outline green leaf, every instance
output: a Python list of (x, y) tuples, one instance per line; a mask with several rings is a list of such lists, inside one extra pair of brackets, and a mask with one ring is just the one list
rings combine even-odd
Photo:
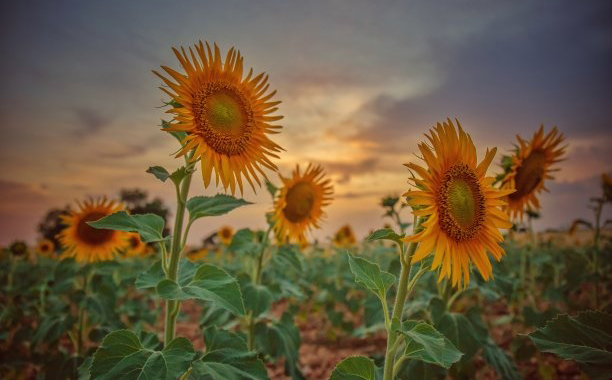
[(249, 352), (245, 341), (237, 335), (227, 331), (219, 330), (215, 327), (209, 327), (204, 332), (204, 338), (206, 345), (206, 352), (202, 358), (192, 363), (193, 371), (189, 379), (208, 380), (215, 380), (219, 379), (234, 380), (263, 380), (268, 379), (267, 372), (262, 362), (257, 357), (257, 352)]
[(162, 298), (176, 300), (198, 299), (206, 301), (210, 301), (236, 314), (241, 315), (245, 314), (243, 299), (237, 281), (221, 268), (208, 264), (202, 264), (197, 270), (189, 282), (184, 282), (179, 280), (179, 283), (168, 279), (161, 280), (157, 285), (157, 292)]
[[(167, 133), (169, 133), (174, 137), (182, 144), (182, 143), (184, 139), (187, 135), (187, 133), (183, 131), (170, 131)], [(162, 128), (162, 130), (164, 130), (170, 127), (171, 123), (167, 121), (163, 120), (162, 120), (161, 124)], [(171, 106), (173, 101), (174, 103), (174, 100), (167, 104), (171, 104)]]
[(448, 369), (454, 363), (460, 360), (462, 353), (456, 349), (449, 339), (439, 332), (432, 326), (424, 322), (410, 320), (403, 323), (403, 327), (399, 331), (407, 337), (407, 342), (404, 355), (411, 359), (415, 359), (441, 366)]
[(573, 360), (581, 364), (586, 372), (595, 378), (605, 379), (612, 378), (612, 316), (599, 311), (587, 311), (579, 314), (575, 317), (571, 317), (566, 314), (559, 315), (547, 323), (546, 326), (528, 335), (540, 351), (552, 353), (566, 360)]
[(354, 274), (356, 282), (361, 284), (376, 294), (381, 298), (386, 298), (386, 293), (391, 286), (395, 283), (395, 276), (387, 272), (381, 270), (379, 265), (360, 257), (354, 257), (349, 253), (347, 252), (348, 259), (351, 272)]
[(204, 217), (211, 216), (217, 216), (225, 214), (240, 206), (251, 204), (243, 199), (239, 199), (229, 195), (222, 194), (218, 194), (212, 197), (204, 196), (197, 196), (188, 200), (186, 206), (189, 211), (191, 221)]
[(521, 378), (515, 365), (510, 357), (496, 344), (490, 339), (484, 346), (484, 358), (497, 372), (501, 376), (502, 380), (520, 380)]
[(174, 171), (169, 177), (172, 181), (174, 184), (178, 186), (181, 182), (189, 173), (186, 168), (185, 166), (181, 166), (181, 167)]
[(165, 222), (163, 218), (153, 213), (131, 215), (124, 211), (119, 211), (93, 222), (87, 222), (91, 227), (102, 229), (109, 229), (139, 233), (142, 241), (146, 243), (166, 240), (163, 236), (163, 231)]
[(251, 254), (256, 252), (259, 253), (259, 243), (256, 241), (254, 232), (248, 228), (244, 228), (237, 231), (234, 235), (230, 244), (228, 248), (230, 251), (240, 255), (241, 254)]
[(255, 337), (258, 349), (262, 353), (267, 354), (276, 359), (281, 357), (285, 357), (285, 371), (292, 376), (293, 379), (304, 379), (303, 375), (298, 367), (299, 351), (301, 340), (299, 331), (293, 320), (292, 315), (286, 312), (281, 317), (280, 321), (269, 324), (262, 322), (258, 323), (255, 327)]
[(462, 361), (471, 358), (478, 350), (481, 346), (479, 335), (468, 318), (462, 314), (454, 313), (444, 313), (435, 324), (435, 328), (440, 332), (445, 335), (458, 350), (464, 354)]
[(266, 312), (272, 300), (272, 295), (267, 287), (263, 285), (258, 285), (250, 283), (247, 283), (242, 289), (243, 296), (246, 310), (249, 310), (253, 312), (253, 316), (257, 317)]
[(267, 189), (273, 199), (274, 199), (275, 196), (278, 190), (278, 188), (273, 184), (269, 181), (267, 180), (265, 181), (266, 187)]
[(301, 255), (298, 247), (294, 245), (281, 245), (276, 254), (272, 256), (272, 261), (276, 267), (284, 272), (288, 270), (288, 269), (292, 269), (298, 273), (302, 273), (303, 267), (302, 269)]
[(160, 166), (152, 166), (147, 169), (146, 172), (152, 174), (157, 178), (163, 182), (165, 182), (170, 176), (170, 174), (164, 167)]
[(343, 360), (338, 364), (336, 366), (330, 376), (329, 380), (375, 380), (375, 376), (376, 368), (374, 362), (369, 358), (361, 356), (352, 356), (354, 357), (349, 357)]
[(126, 330), (119, 330), (111, 333), (106, 336), (94, 355), (90, 370), (90, 376), (91, 380), (102, 379), (114, 379), (137, 380), (141, 379), (154, 380), (172, 380), (178, 378), (187, 371), (194, 356), (195, 352), (190, 342), (184, 338), (175, 338), (161, 351), (150, 350), (144, 347), (138, 338), (133, 332)]
[(367, 239), (367, 241), (374, 241), (383, 239), (386, 240), (390, 240), (399, 243), (401, 242), (402, 236), (401, 236), (396, 233), (391, 229), (387, 228), (383, 228), (385, 229), (380, 229), (373, 232)]
[[(144, 289), (155, 288), (159, 282), (165, 279), (165, 275), (162, 268), (161, 260), (158, 260), (146, 271), (139, 274), (136, 279), (135, 284), (137, 289)], [(186, 259), (181, 259), (179, 263), (179, 269), (178, 284), (188, 284), (201, 263), (196, 263)]]

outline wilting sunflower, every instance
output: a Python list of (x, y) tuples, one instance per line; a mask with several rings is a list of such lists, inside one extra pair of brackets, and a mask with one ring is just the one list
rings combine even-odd
[(293, 171), (291, 179), (280, 176), (283, 185), (275, 202), (274, 219), (274, 230), (279, 241), (295, 241), (301, 244), (306, 242), (305, 231), (313, 227), (320, 228), (319, 223), (324, 216), (323, 207), (328, 205), (332, 199), (333, 190), (330, 179), (326, 179), (322, 168), (318, 165), (309, 164), (305, 172), (301, 173), (299, 166)]
[(224, 226), (220, 228), (220, 229), (217, 233), (219, 239), (222, 243), (227, 245), (231, 242), (234, 232), (233, 228), (229, 226)]
[(542, 190), (547, 191), (544, 183), (546, 179), (553, 179), (552, 172), (558, 170), (550, 168), (553, 164), (561, 161), (560, 157), (564, 154), (565, 147), (558, 147), (565, 137), (554, 127), (546, 136), (542, 125), (539, 130), (535, 133), (531, 141), (527, 142), (517, 135), (517, 139), (520, 145), (512, 159), (512, 164), (510, 170), (503, 180), (501, 188), (506, 189), (517, 189), (507, 197), (508, 204), (506, 208), (513, 219), (522, 219), (526, 209), (538, 210), (540, 206), (537, 196)]
[(41, 239), (37, 244), (36, 248), (36, 252), (41, 255), (44, 256), (52, 256), (52, 255), (55, 251), (55, 245), (52, 240), (46, 239)]
[(282, 119), (282, 116), (273, 116), (280, 101), (270, 101), (277, 91), (268, 92), (268, 76), (263, 73), (253, 76), (252, 68), (243, 79), (243, 58), (236, 49), (231, 48), (223, 61), (219, 49), (215, 43), (213, 51), (207, 42), (204, 46), (201, 41), (187, 51), (183, 48), (173, 50), (186, 74), (180, 73), (166, 66), (161, 66), (173, 81), (155, 72), (169, 88), (162, 88), (177, 104), (167, 112), (175, 114), (175, 122), (164, 131), (185, 131), (187, 135), (182, 142), (183, 148), (178, 152), (177, 157), (195, 149), (192, 160), (201, 159), (202, 174), (205, 188), (209, 186), (213, 169), (218, 183), (220, 178), (225, 189), (230, 188), (233, 195), (237, 184), (242, 194), (243, 189), (242, 176), (246, 178), (254, 191), (253, 178), (260, 187), (259, 173), (266, 178), (261, 166), (277, 171), (276, 165), (271, 162), (270, 157), (278, 158), (276, 152), (280, 152), (282, 148), (270, 140), (266, 134), (278, 133), (281, 126), (269, 124)]
[(353, 230), (348, 224), (341, 227), (334, 235), (332, 242), (335, 246), (340, 247), (347, 248), (352, 246), (356, 243), (356, 239)]
[(112, 260), (115, 253), (123, 250), (127, 248), (129, 244), (126, 232), (107, 229), (97, 229), (88, 225), (87, 222), (95, 221), (122, 209), (122, 206), (114, 201), (109, 201), (105, 198), (91, 199), (85, 200), (83, 203), (77, 202), (78, 210), (70, 210), (68, 214), (61, 216), (63, 224), (67, 226), (58, 234), (58, 239), (64, 248), (64, 256), (74, 257), (78, 262), (91, 262)]
[(128, 242), (128, 245), (125, 252), (127, 256), (131, 257), (136, 256), (145, 256), (147, 252), (147, 244), (142, 241), (138, 233), (128, 233), (126, 238)]
[(439, 281), (446, 277), (451, 278), (453, 286), (460, 286), (463, 278), (464, 287), (469, 283), (470, 262), (476, 266), (486, 281), (492, 276), (492, 269), (487, 253), (490, 252), (498, 261), (505, 254), (504, 250), (497, 244), (503, 240), (498, 228), (512, 228), (507, 215), (498, 208), (506, 203), (501, 199), (514, 190), (498, 190), (492, 187), (494, 178), (485, 176), (487, 169), (495, 155), (497, 149), (487, 150), (483, 161), (477, 163), (476, 149), (469, 135), (464, 132), (458, 122), (458, 132), (450, 119), (445, 123), (439, 124), (426, 136), (432, 146), (424, 142), (418, 145), (427, 168), (411, 163), (405, 165), (418, 174), (420, 179), (413, 176), (411, 180), (419, 190), (409, 191), (403, 195), (407, 197), (408, 203), (416, 209), (412, 212), (417, 216), (428, 218), (422, 224), (423, 230), (415, 235), (406, 237), (404, 241), (420, 243), (412, 259), (413, 263), (417, 262), (430, 254), (434, 254), (432, 270), (441, 267)]

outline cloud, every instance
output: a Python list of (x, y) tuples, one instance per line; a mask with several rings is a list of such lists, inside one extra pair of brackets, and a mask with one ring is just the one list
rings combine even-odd
[(79, 137), (87, 137), (98, 133), (110, 125), (111, 119), (107, 116), (103, 115), (99, 112), (90, 108), (78, 107), (73, 110), (77, 125), (77, 129), (74, 134)]
[(379, 159), (374, 157), (370, 157), (354, 163), (350, 162), (345, 162), (329, 161), (311, 160), (321, 164), (327, 169), (329, 174), (334, 174), (339, 176), (335, 182), (339, 184), (345, 184), (350, 182), (351, 176), (356, 174), (361, 175), (372, 172), (379, 167)]

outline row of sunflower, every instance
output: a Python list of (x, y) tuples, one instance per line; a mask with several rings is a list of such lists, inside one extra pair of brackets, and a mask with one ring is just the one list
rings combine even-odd
[[(270, 91), (267, 74), (244, 73), (243, 58), (233, 47), (223, 58), (217, 45), (200, 42), (189, 48), (172, 49), (181, 66), (181, 72), (163, 65), (164, 73), (154, 72), (163, 81), (172, 121), (162, 123), (162, 130), (176, 138), (181, 145), (175, 156), (185, 161), (176, 171), (153, 165), (146, 171), (175, 188), (177, 201), (173, 231), (167, 236), (164, 219), (154, 214), (130, 214), (116, 201), (88, 199), (62, 218), (66, 226), (59, 235), (63, 256), (88, 264), (113, 260), (119, 254), (155, 261), (146, 269), (138, 271), (132, 279), (138, 291), (150, 297), (149, 310), (162, 321), (162, 342), (156, 338), (160, 323), (140, 324), (107, 333), (99, 345), (84, 351), (84, 327), (89, 319), (79, 311), (74, 337), (77, 354), (74, 366), (89, 379), (188, 379), (268, 379), (265, 362), (284, 358), (285, 373), (295, 379), (305, 378), (299, 364), (300, 335), (294, 319), (319, 302), (328, 303), (328, 295), (351, 310), (370, 309), (369, 331), (383, 331), (386, 341), (384, 356), (375, 361), (361, 355), (339, 362), (329, 378), (403, 379), (418, 371), (441, 373), (449, 369), (461, 370), (477, 351), (472, 346), (482, 347), (489, 363), (512, 378), (518, 374), (501, 348), (493, 342), (481, 318), (479, 304), (473, 305), (467, 317), (454, 311), (464, 294), (474, 289), (508, 295), (499, 283), (488, 284), (489, 279), (515, 276), (490, 260), (499, 261), (507, 254), (500, 229), (509, 229), (529, 211), (540, 209), (537, 194), (546, 189), (545, 184), (564, 152), (563, 137), (554, 127), (547, 135), (541, 127), (529, 143), (519, 137), (514, 156), (502, 159), (504, 172), (495, 178), (487, 175), (497, 149), (489, 149), (478, 162), (475, 144), (459, 123), (448, 120), (435, 126), (418, 146), (423, 163), (408, 163), (410, 189), (400, 197), (384, 198), (382, 206), (399, 227), (376, 230), (367, 239), (372, 250), (355, 256), (356, 237), (349, 225), (343, 226), (331, 240), (340, 255), (329, 255), (316, 243), (308, 248), (307, 230), (318, 228), (333, 197), (333, 186), (320, 165), (296, 166), (290, 177), (280, 176), (280, 188), (270, 182), (265, 171), (279, 171), (275, 163), (283, 149), (269, 138), (280, 131), (276, 91)], [(221, 229), (216, 236), (221, 244), (205, 245), (202, 249), (190, 249), (186, 243), (191, 226), (203, 218), (220, 216), (251, 203), (233, 196), (248, 183), (254, 192), (264, 183), (272, 198), (267, 231)], [(201, 327), (205, 348), (191, 336), (177, 336), (177, 325), (184, 300), (202, 304)], [(220, 187), (233, 195), (189, 196), (192, 178), (199, 167), (203, 188)], [(79, 286), (86, 295), (94, 291), (99, 277), (85, 274)], [(294, 300), (280, 318), (271, 309), (280, 300)], [(352, 330), (332, 304), (326, 315)], [(413, 223), (404, 223), (399, 215), (404, 206), (412, 209)], [(525, 249), (521, 255), (521, 272), (533, 262)], [(533, 277), (528, 288), (521, 284), (514, 289), (526, 294), (536, 286)], [(315, 254), (308, 258), (301, 255), (306, 248)], [(370, 295), (354, 297), (366, 288)], [(474, 332), (459, 338), (464, 328)], [(472, 267), (478, 271), (475, 279), (471, 277)]]

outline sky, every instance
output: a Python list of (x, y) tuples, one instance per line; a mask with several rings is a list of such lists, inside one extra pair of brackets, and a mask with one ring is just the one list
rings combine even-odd
[[(245, 56), (245, 66), (269, 73), (271, 86), (278, 90), (283, 131), (273, 139), (286, 150), (275, 163), (286, 177), (297, 163), (319, 162), (334, 181), (335, 199), (326, 210), (327, 218), (314, 236), (324, 240), (343, 224), (350, 223), (360, 238), (385, 223), (379, 203), (382, 196), (406, 192), (409, 173), (402, 163), (419, 161), (415, 154), (425, 132), (439, 121), (457, 118), (476, 143), (481, 158), (487, 147), (499, 147), (495, 163), (512, 150), (517, 134), (529, 138), (542, 123), (548, 129), (555, 125), (566, 135), (567, 155), (546, 194), (541, 195), (542, 217), (534, 223), (537, 229), (567, 227), (575, 218), (593, 219), (588, 198), (600, 195), (599, 175), (612, 171), (612, 3), (606, 0), (583, 2), (564, 0), (533, 2), (501, 1), (380, 1), (350, 0), (314, 1), (54, 1), (11, 1), (0, 14), (1, 80), (0, 96), (0, 245), (17, 239), (36, 240), (36, 225), (50, 207), (63, 207), (87, 196), (115, 196), (121, 188), (141, 188), (174, 208), (174, 188), (144, 172), (151, 165), (177, 168), (182, 160), (173, 158), (177, 142), (158, 128), (164, 113), (160, 80), (150, 72), (162, 65), (179, 68), (170, 47), (191, 45), (201, 39), (218, 43), (224, 52), (234, 45)], [(272, 201), (264, 188), (255, 193), (248, 189), (242, 197), (255, 203), (224, 216), (196, 221), (189, 241), (196, 243), (220, 226), (263, 228)], [(214, 195), (223, 188), (204, 189), (201, 180), (195, 179), (190, 194)], [(273, 182), (279, 183), (277, 174), (268, 173)], [(610, 205), (603, 218), (612, 218)], [(501, 169), (492, 164), (491, 175)]]

